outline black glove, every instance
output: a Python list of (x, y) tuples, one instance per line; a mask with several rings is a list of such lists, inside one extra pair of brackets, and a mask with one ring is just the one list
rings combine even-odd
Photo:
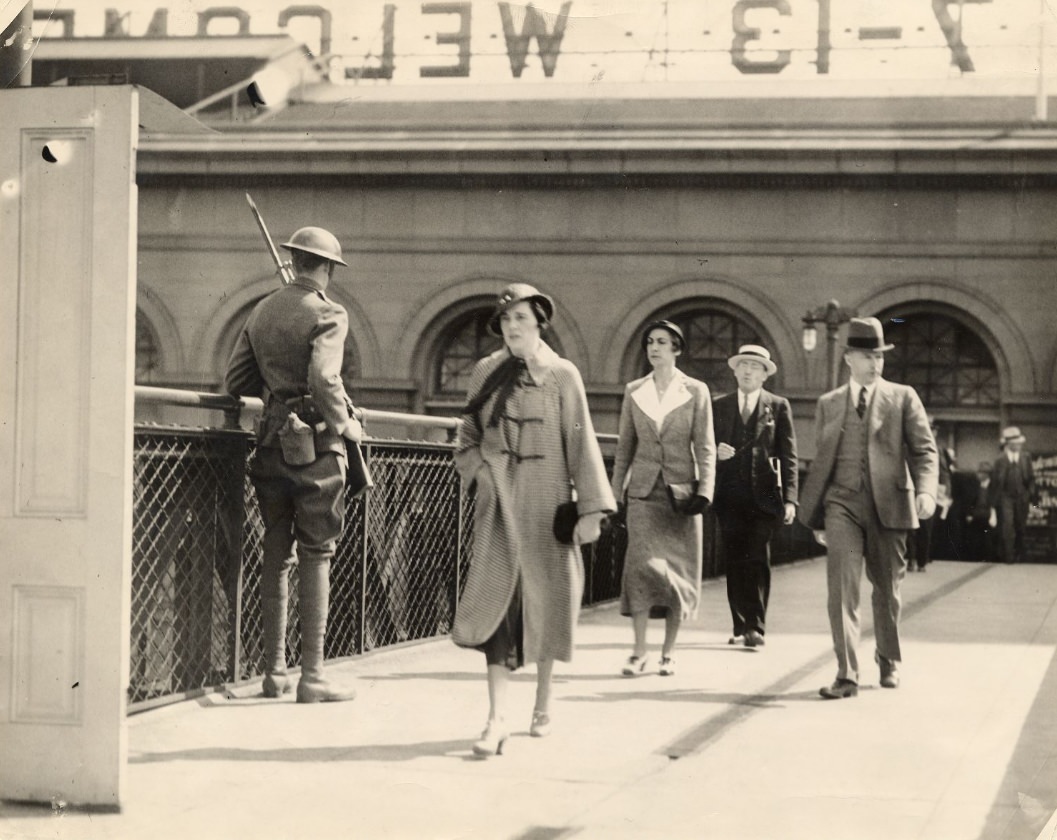
[(700, 495), (696, 495), (687, 503), (686, 510), (686, 515), (693, 515), (704, 514), (708, 509), (710, 505), (710, 499)]

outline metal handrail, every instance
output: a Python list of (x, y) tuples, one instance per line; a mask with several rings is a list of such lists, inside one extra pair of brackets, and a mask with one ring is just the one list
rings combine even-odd
[[(228, 424), (233, 427), (238, 425), (238, 421), (244, 412), (250, 415), (258, 414), (263, 411), (263, 400), (252, 397), (235, 397), (231, 395), (151, 386), (135, 385), (135, 397), (138, 402), (219, 410), (225, 413)], [(439, 429), (456, 433), (462, 421), (457, 417), (413, 414), (375, 409), (357, 409), (362, 412), (362, 420), (366, 425), (374, 422), (391, 424), (423, 429)], [(597, 440), (601, 443), (615, 444), (619, 438), (616, 434), (596, 433)]]
[[(136, 402), (218, 410), (223, 411), (232, 425), (237, 425), (239, 418), (245, 413), (252, 416), (262, 412), (264, 405), (261, 399), (253, 397), (236, 397), (226, 394), (137, 385), (135, 389)], [(356, 408), (362, 413), (361, 420), (366, 424), (375, 422), (427, 429), (440, 429), (453, 432), (457, 430), (461, 422), (458, 417), (430, 416), (374, 409)]]

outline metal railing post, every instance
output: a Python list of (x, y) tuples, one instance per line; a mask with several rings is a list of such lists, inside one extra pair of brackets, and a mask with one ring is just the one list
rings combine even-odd
[[(359, 639), (356, 652), (363, 654), (367, 649), (367, 580), (369, 560), (368, 537), (368, 522), (371, 511), (370, 499), (372, 494), (368, 492), (361, 497), (362, 513), (360, 527), (361, 550), (360, 555), (361, 566), (360, 571), (360, 618)], [(364, 443), (361, 447), (369, 470), (372, 460), (372, 446), (368, 443)]]

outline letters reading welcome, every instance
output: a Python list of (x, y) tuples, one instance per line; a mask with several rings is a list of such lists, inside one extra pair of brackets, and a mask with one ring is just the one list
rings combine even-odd
[[(470, 77), (472, 50), (471, 24), (474, 4), (467, 0), (460, 2), (424, 2), (413, 13), (410, 6), (401, 6), (399, 20), (395, 2), (382, 5), (379, 20), (368, 22), (363, 32), (380, 33), (381, 48), (373, 66), (347, 67), (344, 72), (347, 79), (394, 79), (399, 21), (409, 14), (455, 16), (457, 25), (432, 34), (436, 45), (455, 45), (454, 63), (418, 67), (419, 78)], [(534, 39), (546, 78), (554, 77), (570, 16), (575, 14), (573, 0), (566, 0), (557, 14), (544, 13), (530, 4), (497, 2), (494, 9), (501, 23), (512, 77), (521, 78)], [(794, 12), (790, 0), (733, 0), (731, 7), (731, 64), (742, 74), (778, 74), (791, 63), (793, 50), (774, 47), (769, 15), (791, 18)], [(932, 0), (931, 10), (951, 52), (952, 63), (965, 73), (975, 69), (968, 49), (962, 39), (962, 25), (950, 15), (947, 0)], [(329, 9), (321, 5), (294, 4), (279, 11), (277, 25), (283, 29), (296, 17), (319, 20), (321, 55), (331, 54), (333, 9), (342, 14), (342, 2), (334, 2)], [(813, 60), (818, 74), (828, 74), (831, 45), (831, 0), (817, 0), (816, 52)], [(218, 20), (235, 20), (239, 36), (250, 36), (251, 14), (237, 5), (211, 7), (197, 14), (198, 36), (208, 36), (210, 24)], [(104, 37), (127, 38), (130, 13), (111, 8), (106, 10)], [(902, 26), (895, 26), (858, 28), (859, 41), (882, 40), (899, 42), (902, 38)], [(159, 38), (168, 36), (168, 8), (155, 8), (144, 37)], [(63, 15), (64, 36), (73, 37), (73, 11)], [(766, 45), (761, 45), (763, 32), (766, 25), (769, 38)], [(43, 19), (48, 10), (34, 13), (35, 18)], [(964, 0), (968, 3), (987, 3), (991, 0)], [(478, 2), (478, 13), (486, 13)], [(702, 51), (713, 47), (702, 43)], [(350, 5), (358, 0), (343, 0)]]

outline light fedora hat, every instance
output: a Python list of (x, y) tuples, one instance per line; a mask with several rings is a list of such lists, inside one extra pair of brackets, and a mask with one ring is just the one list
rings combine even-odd
[(885, 351), (893, 349), (894, 345), (885, 343), (883, 327), (879, 319), (875, 317), (850, 318), (846, 343), (846, 350)]
[(744, 360), (757, 362), (763, 365), (769, 376), (774, 374), (777, 370), (777, 366), (771, 359), (770, 352), (763, 346), (751, 344), (747, 344), (740, 347), (738, 353), (732, 356), (728, 360), (728, 366), (733, 370), (740, 361)]
[(999, 443), (1003, 446), (1010, 443), (1021, 442), (1025, 442), (1026, 438), (1017, 426), (1011, 426), (1003, 429)]

